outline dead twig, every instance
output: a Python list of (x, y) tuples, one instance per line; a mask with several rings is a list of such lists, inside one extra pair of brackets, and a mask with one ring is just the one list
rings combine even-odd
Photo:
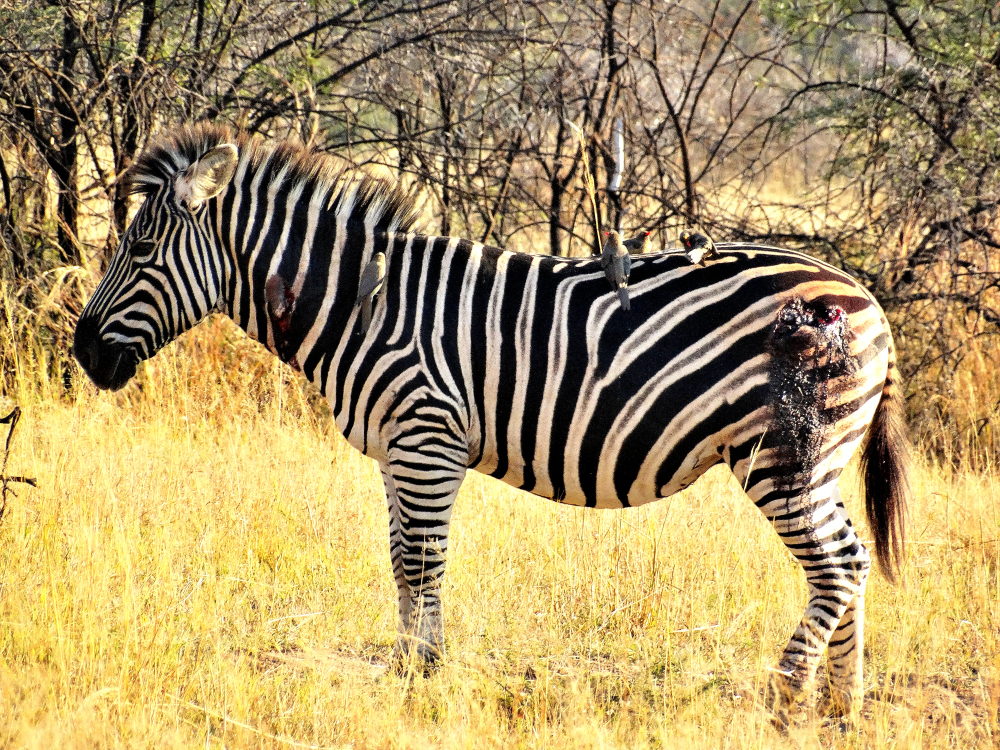
[(22, 476), (8, 476), (6, 473), (12, 439), (22, 411), (16, 406), (7, 416), (0, 418), (0, 424), (9, 424), (8, 434), (5, 442), (3, 460), (0, 466), (0, 522), (4, 517), (7, 509), (8, 493), (16, 497), (18, 496), (9, 485), (13, 483), (21, 483), (34, 487), (38, 485), (35, 479)]

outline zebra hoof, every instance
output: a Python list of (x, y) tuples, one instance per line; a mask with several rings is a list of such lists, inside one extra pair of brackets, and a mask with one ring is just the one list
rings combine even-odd
[(806, 711), (802, 702), (805, 692), (802, 686), (785, 673), (776, 670), (771, 673), (765, 689), (765, 706), (771, 715), (771, 721), (775, 728), (782, 732), (787, 732), (790, 728), (803, 723), (806, 719)]
[(443, 659), (443, 645), (423, 639), (416, 639), (415, 645), (416, 659), (423, 667), (425, 674), (431, 671), (435, 671), (441, 666)]
[(860, 723), (860, 713), (863, 702), (860, 692), (853, 690), (847, 690), (831, 687), (830, 693), (822, 697), (817, 708), (817, 715), (826, 716), (840, 720), (841, 731), (850, 731), (858, 727)]
[(426, 677), (441, 667), (443, 655), (442, 649), (412, 635), (399, 635), (389, 660), (392, 671), (401, 676), (418, 673)]

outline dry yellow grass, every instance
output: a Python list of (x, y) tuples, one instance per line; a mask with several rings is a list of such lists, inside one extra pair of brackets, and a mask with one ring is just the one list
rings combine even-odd
[[(23, 380), (0, 400), (1, 409), (19, 400), (25, 412), (12, 448), (9, 472), (37, 476), (39, 488), (19, 490), (0, 525), (0, 745), (7, 747), (248, 747), (849, 748), (994, 747), (1000, 686), (1000, 507), (993, 471), (971, 474), (924, 466), (915, 474), (908, 565), (902, 587), (893, 588), (875, 574), (869, 584), (866, 679), (868, 694), (860, 732), (846, 731), (819, 716), (784, 736), (772, 729), (760, 704), (763, 681), (803, 611), (805, 588), (801, 573), (769, 527), (724, 470), (714, 470), (684, 493), (644, 509), (603, 513), (559, 506), (470, 473), (457, 505), (445, 598), (448, 656), (442, 669), (428, 678), (396, 676), (379, 667), (392, 645), (396, 605), (388, 558), (385, 507), (376, 466), (337, 438), (283, 365), (260, 354), (220, 322), (212, 322), (147, 364), (139, 382), (119, 394), (99, 394), (88, 386), (59, 401)], [(843, 481), (844, 497), (856, 522), (864, 515), (852, 475)]]

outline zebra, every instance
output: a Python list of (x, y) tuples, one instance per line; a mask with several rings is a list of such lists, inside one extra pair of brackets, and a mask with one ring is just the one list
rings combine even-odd
[[(786, 723), (801, 713), (825, 650), (834, 711), (855, 718), (863, 697), (862, 652), (865, 590), (871, 561), (839, 498), (837, 479), (867, 433), (861, 458), (868, 520), (880, 569), (891, 581), (901, 563), (907, 483), (907, 451), (900, 381), (889, 322), (872, 295), (848, 274), (802, 253), (760, 245), (728, 244), (714, 263), (694, 266), (677, 250), (638, 256), (631, 261), (631, 311), (623, 311), (596, 258), (569, 258), (511, 252), (462, 239), (417, 234), (415, 204), (393, 180), (346, 167), (292, 142), (272, 143), (210, 123), (178, 127), (155, 138), (129, 169), (130, 188), (144, 199), (79, 319), (74, 338), (74, 356), (98, 389), (122, 389), (140, 363), (214, 311), (222, 313), (319, 387), (348, 443), (379, 463), (389, 510), (389, 546), (399, 602), (395, 663), (411, 659), (432, 666), (444, 653), (441, 593), (453, 503), (469, 468), (536, 495), (590, 508), (634, 508), (686, 488), (713, 465), (725, 462), (803, 569), (808, 583), (808, 606), (770, 678), (768, 700), (777, 722)], [(379, 253), (381, 289), (371, 293), (371, 325), (362, 325), (358, 282)]]

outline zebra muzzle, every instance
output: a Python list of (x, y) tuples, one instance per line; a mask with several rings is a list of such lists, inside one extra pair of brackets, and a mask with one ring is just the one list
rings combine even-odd
[(116, 391), (124, 387), (135, 374), (139, 359), (131, 347), (115, 342), (108, 341), (102, 338), (96, 323), (88, 319), (83, 319), (78, 323), (74, 336), (74, 356), (93, 383), (100, 389)]

